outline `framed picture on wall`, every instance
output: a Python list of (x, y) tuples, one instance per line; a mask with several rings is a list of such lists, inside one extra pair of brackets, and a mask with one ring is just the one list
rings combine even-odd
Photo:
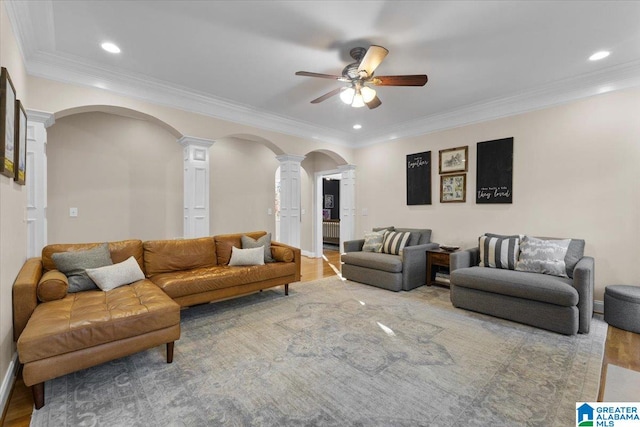
[(329, 209), (334, 208), (334, 196), (331, 194), (328, 194), (324, 195), (324, 207), (325, 209)]
[(463, 147), (460, 147), (442, 150), (439, 151), (439, 174), (445, 174), (457, 172), (468, 172), (468, 145)]
[(25, 185), (26, 175), (26, 156), (27, 124), (27, 116), (20, 100), (16, 100), (15, 105), (16, 114), (15, 127), (15, 139), (14, 162), (14, 166), (15, 172), (14, 177), (14, 181), (21, 185)]
[(441, 176), (441, 183), (440, 202), (445, 203), (466, 202), (466, 174), (457, 174), (455, 175), (447, 175)]
[(15, 151), (15, 128), (16, 114), (15, 110), (16, 100), (16, 92), (8, 72), (3, 66), (0, 70), (0, 173), (9, 177), (13, 178), (15, 174), (14, 164), (15, 158), (14, 149)]

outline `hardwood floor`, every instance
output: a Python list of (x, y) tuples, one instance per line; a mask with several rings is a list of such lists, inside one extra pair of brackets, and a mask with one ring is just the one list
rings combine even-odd
[[(600, 389), (597, 400), (601, 401), (604, 391), (604, 381), (606, 374), (606, 368), (608, 364), (612, 364), (640, 372), (640, 334), (636, 334), (609, 326), (606, 341), (602, 368)], [(30, 390), (25, 386), (19, 374), (13, 388), (9, 403), (3, 415), (2, 426), (13, 427), (28, 427), (33, 409), (33, 401)], [(307, 282), (334, 275), (340, 271), (340, 255), (338, 251), (325, 251), (324, 257), (315, 259), (303, 257), (301, 268), (302, 282)]]

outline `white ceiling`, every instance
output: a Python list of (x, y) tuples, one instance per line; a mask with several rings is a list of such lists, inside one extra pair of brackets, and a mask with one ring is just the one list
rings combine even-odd
[[(30, 75), (98, 87), (151, 101), (280, 132), (355, 146), (410, 136), (540, 108), (600, 93), (640, 85), (640, 1), (145, 1), (29, 1), (5, 0)], [(343, 66), (353, 61), (347, 54), (352, 47), (380, 44), (391, 52), (376, 71), (376, 75), (427, 74), (430, 80), (425, 87), (376, 87), (383, 104), (375, 110), (345, 106), (337, 96), (315, 106), (309, 101), (345, 83), (293, 75), (299, 70), (340, 75)], [(99, 45), (108, 39), (123, 49), (117, 56), (103, 51)], [(610, 50), (611, 56), (594, 63), (587, 58), (598, 50)], [(362, 124), (362, 130), (352, 130), (354, 123)]]

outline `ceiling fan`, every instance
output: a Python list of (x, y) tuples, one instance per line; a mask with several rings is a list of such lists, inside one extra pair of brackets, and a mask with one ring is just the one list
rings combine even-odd
[(311, 101), (315, 105), (339, 93), (343, 102), (357, 108), (366, 105), (371, 110), (381, 105), (381, 101), (374, 90), (368, 85), (381, 86), (424, 86), (428, 81), (427, 75), (374, 76), (374, 72), (388, 54), (388, 50), (382, 46), (372, 45), (367, 49), (360, 47), (352, 48), (349, 55), (356, 61), (343, 68), (342, 76), (301, 71), (296, 72), (295, 75), (330, 79), (348, 83), (348, 87), (337, 88)]

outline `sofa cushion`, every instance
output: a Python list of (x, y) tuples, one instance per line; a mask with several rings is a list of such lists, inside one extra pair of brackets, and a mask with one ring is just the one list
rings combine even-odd
[(180, 324), (180, 307), (160, 289), (148, 280), (143, 280), (130, 285), (121, 287), (108, 292), (103, 292), (98, 290), (69, 294), (61, 300), (51, 301), (37, 306), (18, 340), (17, 346), (21, 364), (128, 338)]
[(37, 292), (38, 300), (42, 302), (53, 301), (61, 299), (67, 295), (68, 289), (68, 279), (63, 273), (57, 270), (53, 270), (47, 271), (41, 277), (37, 286)]
[(216, 264), (216, 251), (214, 240), (210, 237), (204, 237), (202, 238), (187, 239), (165, 240), (145, 241), (143, 245), (144, 251), (144, 264), (147, 277), (162, 273), (174, 271), (178, 271), (215, 266)]
[(236, 247), (232, 247), (232, 253), (231, 258), (229, 262), (229, 266), (243, 266), (264, 265), (264, 246), (260, 246), (255, 248), (240, 249)]
[(241, 238), (242, 249), (247, 249), (252, 248), (263, 247), (264, 255), (264, 263), (275, 262), (271, 254), (271, 233), (268, 233), (263, 236), (257, 239), (255, 239), (245, 235), (242, 235)]
[(341, 261), (347, 264), (354, 265), (394, 273), (398, 273), (402, 272), (402, 260), (401, 256), (382, 253), (368, 252), (349, 252), (342, 255)]
[(520, 236), (501, 236), (489, 234), (485, 234), (479, 238), (480, 262), (480, 267), (488, 267), (514, 270), (520, 253)]
[(522, 240), (520, 247), (520, 256), (516, 265), (516, 270), (521, 271), (553, 275), (563, 277), (567, 277), (565, 259), (571, 239), (561, 240), (545, 240), (536, 238), (529, 236), (525, 236)]
[(383, 238), (382, 248), (382, 252), (388, 254), (397, 255), (401, 255), (404, 248), (407, 244), (411, 235), (412, 234), (408, 231), (403, 232), (395, 231), (392, 232), (386, 231)]
[(296, 264), (278, 262), (255, 266), (220, 266), (159, 274), (150, 278), (156, 285), (172, 298), (176, 298), (210, 291), (253, 283), (296, 274)]
[(401, 228), (396, 228), (395, 231), (406, 232), (410, 232), (411, 234), (410, 238), (406, 246), (412, 246), (425, 244), (431, 242), (431, 229)]
[(537, 301), (563, 306), (576, 306), (579, 299), (578, 291), (572, 286), (572, 279), (536, 273), (480, 267), (472, 267), (458, 269), (451, 272), (450, 280), (452, 285)]
[(257, 231), (253, 232), (220, 235), (214, 236), (215, 248), (217, 259), (217, 265), (228, 265), (231, 257), (232, 247), (236, 247), (241, 248), (242, 246), (241, 237), (244, 235), (252, 238), (256, 240), (267, 234), (265, 231)]
[(274, 261), (279, 262), (293, 262), (295, 258), (295, 254), (290, 248), (281, 246), (271, 246), (271, 253)]
[[(133, 255), (140, 266), (144, 270), (143, 253), (143, 244), (141, 240), (137, 239), (128, 239), (130, 240), (117, 241), (108, 243), (109, 250), (112, 262), (115, 263), (121, 262)], [(73, 244), (54, 244), (45, 246), (42, 251), (42, 261), (44, 269), (48, 271), (56, 269), (55, 264), (51, 257), (54, 253), (72, 251), (79, 251), (92, 249), (104, 243), (75, 243)]]
[(382, 248), (383, 240), (386, 230), (379, 231), (375, 231), (369, 232), (364, 234), (364, 243), (361, 251), (368, 252), (381, 252)]
[(86, 271), (89, 276), (101, 290), (108, 291), (124, 285), (127, 285), (137, 281), (145, 279), (144, 274), (133, 256), (122, 262), (100, 268), (88, 269)]
[(111, 258), (107, 243), (103, 243), (93, 248), (85, 250), (61, 252), (52, 254), (52, 259), (56, 266), (57, 270), (61, 271), (68, 279), (68, 292), (71, 293), (95, 289), (96, 285), (86, 273), (86, 269), (101, 267), (112, 264)]

